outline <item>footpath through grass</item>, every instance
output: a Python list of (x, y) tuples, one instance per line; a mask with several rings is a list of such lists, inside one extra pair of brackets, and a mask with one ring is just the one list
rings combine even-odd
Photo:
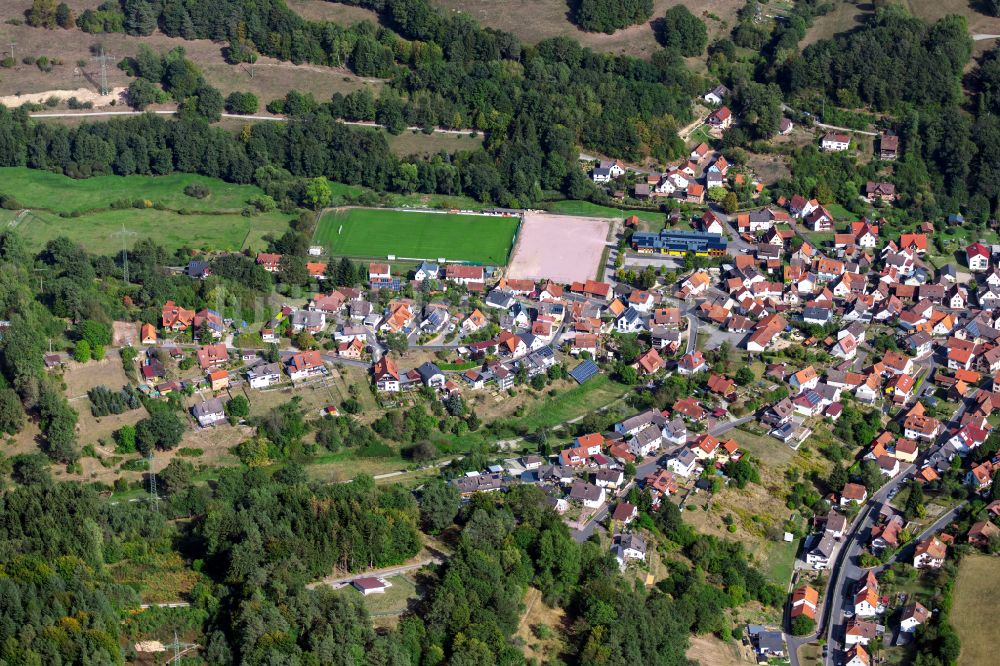
[(454, 261), (464, 261), (505, 266), (515, 230), (520, 222), (517, 218), (363, 208), (347, 208), (330, 211), (324, 214), (315, 232), (315, 241), (334, 255), (383, 258), (389, 255), (430, 259), (444, 258)]

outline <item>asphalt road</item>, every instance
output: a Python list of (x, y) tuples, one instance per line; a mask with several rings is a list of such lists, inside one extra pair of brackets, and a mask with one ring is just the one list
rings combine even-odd
[[(863, 575), (865, 570), (859, 566), (859, 557), (890, 491), (901, 486), (909, 480), (917, 469), (916, 465), (908, 465), (894, 478), (872, 495), (856, 517), (836, 555), (823, 605), (823, 610), (817, 632), (814, 636), (797, 638), (789, 635), (787, 639), (791, 666), (798, 666), (797, 649), (802, 645), (812, 642), (819, 636), (826, 635), (828, 650), (824, 662), (825, 666), (832, 666), (835, 655), (841, 655), (844, 647), (842, 639), (845, 624), (843, 614), (845, 604), (850, 602), (855, 584)], [(960, 505), (942, 516), (923, 532), (916, 540), (922, 539), (946, 526), (960, 509)], [(958, 423), (973, 399), (969, 398), (959, 405), (949, 423)], [(949, 435), (943, 434), (934, 447), (927, 452), (925, 459), (933, 459), (947, 440)]]
[(689, 354), (696, 350), (698, 330), (700, 323), (697, 317), (690, 313), (685, 315), (688, 322), (688, 329), (686, 353)]

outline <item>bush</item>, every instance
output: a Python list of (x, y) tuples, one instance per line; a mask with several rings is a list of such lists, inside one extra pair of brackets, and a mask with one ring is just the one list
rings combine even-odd
[(196, 182), (188, 185), (184, 188), (184, 194), (190, 197), (198, 199), (204, 199), (210, 195), (211, 191), (208, 187), (201, 183)]
[(255, 94), (248, 92), (233, 92), (228, 95), (225, 101), (225, 108), (228, 113), (237, 114), (248, 115), (257, 113), (259, 106), (259, 100)]

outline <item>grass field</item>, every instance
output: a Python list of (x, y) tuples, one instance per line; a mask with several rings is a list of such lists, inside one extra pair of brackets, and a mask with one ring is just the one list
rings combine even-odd
[[(237, 250), (262, 247), (262, 237), (269, 233), (281, 234), (286, 228), (290, 216), (277, 211), (245, 218), (240, 211), (250, 197), (264, 192), (255, 186), (230, 184), (220, 180), (191, 174), (175, 174), (164, 176), (103, 176), (79, 180), (44, 171), (21, 168), (1, 168), (0, 173), (0, 193), (14, 195), (21, 206), (32, 211), (20, 220), (17, 227), (30, 246), (36, 248), (59, 236), (66, 236), (91, 251), (102, 253), (121, 246), (123, 224), (129, 232), (128, 245), (142, 238), (150, 238), (170, 250), (186, 247), (210, 250)], [(126, 200), (147, 200), (171, 210), (125, 208), (114, 210), (108, 209), (115, 201)], [(198, 182), (210, 189), (210, 195), (202, 200), (184, 195), (184, 187)], [(18, 217), (18, 211), (0, 211), (0, 225), (6, 226)], [(177, 210), (191, 211), (182, 216)], [(75, 215), (63, 218), (59, 213)]]
[(458, 134), (438, 132), (429, 134), (419, 131), (407, 131), (395, 136), (383, 130), (385, 136), (392, 151), (399, 156), (419, 155), (423, 157), (429, 157), (442, 151), (452, 154), (462, 151), (471, 151), (481, 148), (483, 144), (483, 137), (480, 133), (473, 137), (468, 134)]
[(665, 224), (666, 216), (658, 211), (626, 210), (604, 206), (587, 201), (569, 200), (563, 200), (546, 204), (545, 209), (549, 212), (560, 214), (609, 218), (624, 218), (635, 215), (645, 222), (658, 225), (658, 230)]
[(56, 237), (64, 236), (95, 253), (109, 253), (120, 247), (122, 242), (121, 231), (124, 224), (129, 233), (128, 245), (133, 245), (138, 239), (150, 238), (170, 251), (185, 247), (207, 250), (226, 250), (237, 251), (245, 248), (262, 249), (262, 237), (268, 233), (281, 234), (287, 227), (289, 217), (278, 212), (250, 218), (235, 214), (216, 215), (204, 214), (182, 215), (168, 211), (127, 209), (88, 214), (72, 218), (63, 218), (50, 213), (32, 213), (16, 227), (31, 248), (39, 248)]
[(994, 617), (1000, 610), (1000, 558), (981, 555), (971, 555), (964, 558), (960, 566), (953, 593), (953, 602), (950, 621), (959, 634), (962, 648), (958, 662), (959, 666), (974, 666), (993, 663), (995, 648), (993, 644), (991, 633), (982, 631), (982, 618)]
[[(264, 194), (261, 189), (253, 185), (238, 185), (199, 175), (178, 173), (164, 176), (99, 176), (78, 180), (46, 171), (17, 167), (0, 168), (0, 193), (12, 195), (25, 207), (47, 209), (57, 213), (62, 212), (88, 211), (98, 208), (107, 208), (114, 202), (124, 199), (146, 199), (173, 209), (188, 209), (194, 211), (222, 211), (239, 212), (251, 196)], [(184, 194), (185, 187), (194, 183), (202, 184), (210, 190), (210, 195), (202, 200)]]
[[(950, 14), (962, 15), (968, 20), (970, 34), (1000, 34), (1000, 18), (992, 17), (976, 9), (977, 5), (966, 0), (903, 0), (900, 4), (915, 16), (932, 22)], [(827, 38), (854, 29), (865, 22), (874, 15), (875, 6), (872, 2), (856, 3), (840, 0), (834, 4), (833, 12), (817, 17), (801, 43), (802, 48), (821, 39)], [(977, 50), (984, 47), (991, 48), (997, 44), (995, 40), (976, 41)]]
[(745, 4), (738, 0), (709, 0), (697, 3), (687, 0), (653, 0), (652, 19), (647, 22), (616, 31), (612, 35), (596, 32), (583, 32), (570, 21), (570, 8), (565, 0), (510, 0), (500, 3), (483, 0), (433, 0), (433, 4), (449, 11), (464, 12), (478, 21), (481, 25), (513, 33), (523, 41), (533, 43), (556, 36), (569, 36), (595, 51), (629, 55), (647, 58), (660, 48), (652, 23), (662, 16), (671, 5), (685, 4), (691, 12), (705, 21), (711, 40), (727, 32), (735, 22), (736, 11)]
[(382, 209), (348, 208), (327, 212), (321, 219), (315, 234), (316, 242), (326, 247), (331, 254), (364, 257), (384, 257), (388, 255), (434, 259), (438, 258), (501, 265), (506, 264), (513, 236), (519, 219), (470, 215), (401, 211)]

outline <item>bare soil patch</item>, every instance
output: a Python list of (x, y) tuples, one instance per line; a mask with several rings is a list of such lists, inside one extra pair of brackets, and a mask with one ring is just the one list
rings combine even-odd
[(567, 283), (592, 279), (596, 276), (607, 240), (609, 219), (605, 219), (532, 212), (525, 214), (517, 245), (514, 251), (508, 271), (512, 279), (551, 279), (558, 282)]
[(742, 657), (739, 646), (735, 643), (723, 641), (711, 635), (705, 636), (694, 636), (690, 638), (689, 646), (686, 656), (705, 666), (737, 666), (752, 663)]
[(545, 604), (538, 589), (529, 587), (524, 598), (525, 611), (514, 637), (524, 642), (525, 657), (537, 659), (539, 663), (546, 663), (556, 659), (564, 647), (563, 624), (565, 620), (565, 612), (559, 608), (551, 608)]

